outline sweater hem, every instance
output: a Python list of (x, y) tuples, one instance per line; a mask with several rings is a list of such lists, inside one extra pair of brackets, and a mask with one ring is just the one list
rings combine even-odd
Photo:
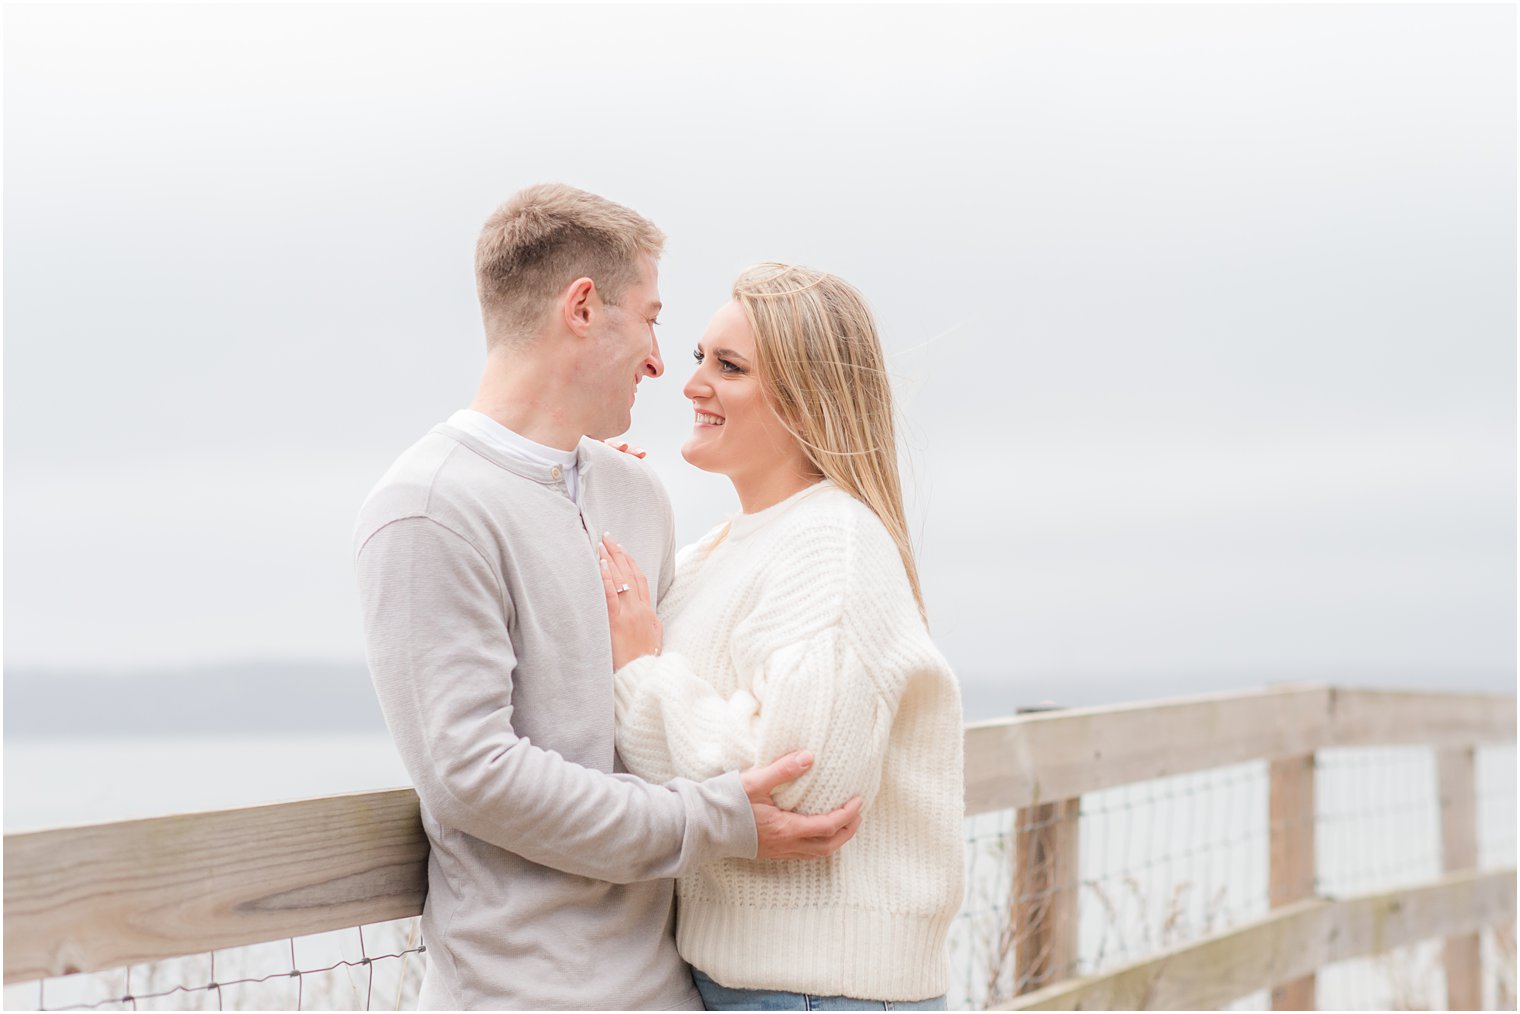
[(773, 909), (682, 903), (677, 917), (677, 942), (682, 958), (718, 983), (731, 988), (777, 990), (823, 996), (846, 996), (869, 1000), (907, 1002), (935, 998), (947, 992), (949, 977), (947, 939), (954, 911), (930, 916), (895, 914), (847, 906)]

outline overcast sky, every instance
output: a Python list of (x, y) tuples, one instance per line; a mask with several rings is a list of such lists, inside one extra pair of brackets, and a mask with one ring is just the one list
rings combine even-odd
[(692, 417), (680, 394), (694, 341), (738, 270), (760, 259), (796, 260), (842, 274), (877, 309), (899, 384), (913, 522), (935, 636), (964, 678), (1006, 686), (1019, 703), (1077, 696), (1082, 685), (1120, 696), (1296, 679), (1513, 689), (1515, 660), (1515, 11), (1511, 6), (950, 7), (187, 7), (7, 7), (4, 44), (5, 660), (7, 668), (175, 668), (252, 659), (358, 661), (363, 653), (350, 564), (350, 525), (365, 494), (398, 452), (472, 396), (483, 354), (471, 267), (475, 233), (490, 210), (524, 184), (561, 179), (631, 205), (670, 234), (661, 274), (667, 378), (643, 387), (631, 431), (672, 493), (683, 543), (737, 507), (726, 480), (693, 471), (677, 454)]

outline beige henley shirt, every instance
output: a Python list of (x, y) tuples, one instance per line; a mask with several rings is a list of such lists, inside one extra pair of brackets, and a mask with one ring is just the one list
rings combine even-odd
[(588, 438), (578, 446), (579, 497), (570, 500), (557, 469), (510, 458), (467, 433), (444, 423), (402, 454), (366, 499), (355, 533), (355, 561), (371, 672), (391, 735), (421, 799), (422, 820), (431, 845), (422, 929), (429, 962), (421, 999), (423, 1008), (700, 1009), (700, 1001), (672, 939), (672, 880), (711, 860), (754, 857), (758, 843), (751, 810), (737, 774), (654, 786), (628, 773), (615, 753), (612, 660), (595, 541), (610, 530), (663, 595), (673, 577), (673, 521), (667, 495), (644, 464)]

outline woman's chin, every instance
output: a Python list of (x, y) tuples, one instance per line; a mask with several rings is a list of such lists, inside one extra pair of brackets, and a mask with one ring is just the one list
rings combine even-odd
[(683, 444), (681, 448), (681, 455), (686, 462), (702, 470), (711, 472), (717, 471), (701, 444), (700, 438), (694, 437)]

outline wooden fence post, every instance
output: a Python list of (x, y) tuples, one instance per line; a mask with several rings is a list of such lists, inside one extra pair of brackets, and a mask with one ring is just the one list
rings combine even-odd
[[(1315, 755), (1309, 754), (1269, 762), (1269, 905), (1275, 909), (1312, 896), (1315, 892)], [(1316, 1008), (1316, 977), (1311, 974), (1283, 984), (1272, 991), (1272, 1010), (1311, 1010)]]
[[(1474, 870), (1477, 866), (1477, 810), (1474, 747), (1443, 748), (1437, 751), (1437, 779), (1440, 807), (1443, 870), (1448, 872)], [(1476, 933), (1447, 938), (1444, 948), (1444, 965), (1446, 980), (1447, 1010), (1481, 1010), (1480, 936)]]
[[(1014, 861), (1014, 903), (1011, 915), (1015, 932), (1014, 992), (1019, 995), (1075, 975), (1078, 950), (1079, 855), (1078, 848), (1080, 797), (1046, 803), (1039, 802), (1016, 811)], [(1061, 709), (1055, 708), (1024, 708), (1020, 714)]]

